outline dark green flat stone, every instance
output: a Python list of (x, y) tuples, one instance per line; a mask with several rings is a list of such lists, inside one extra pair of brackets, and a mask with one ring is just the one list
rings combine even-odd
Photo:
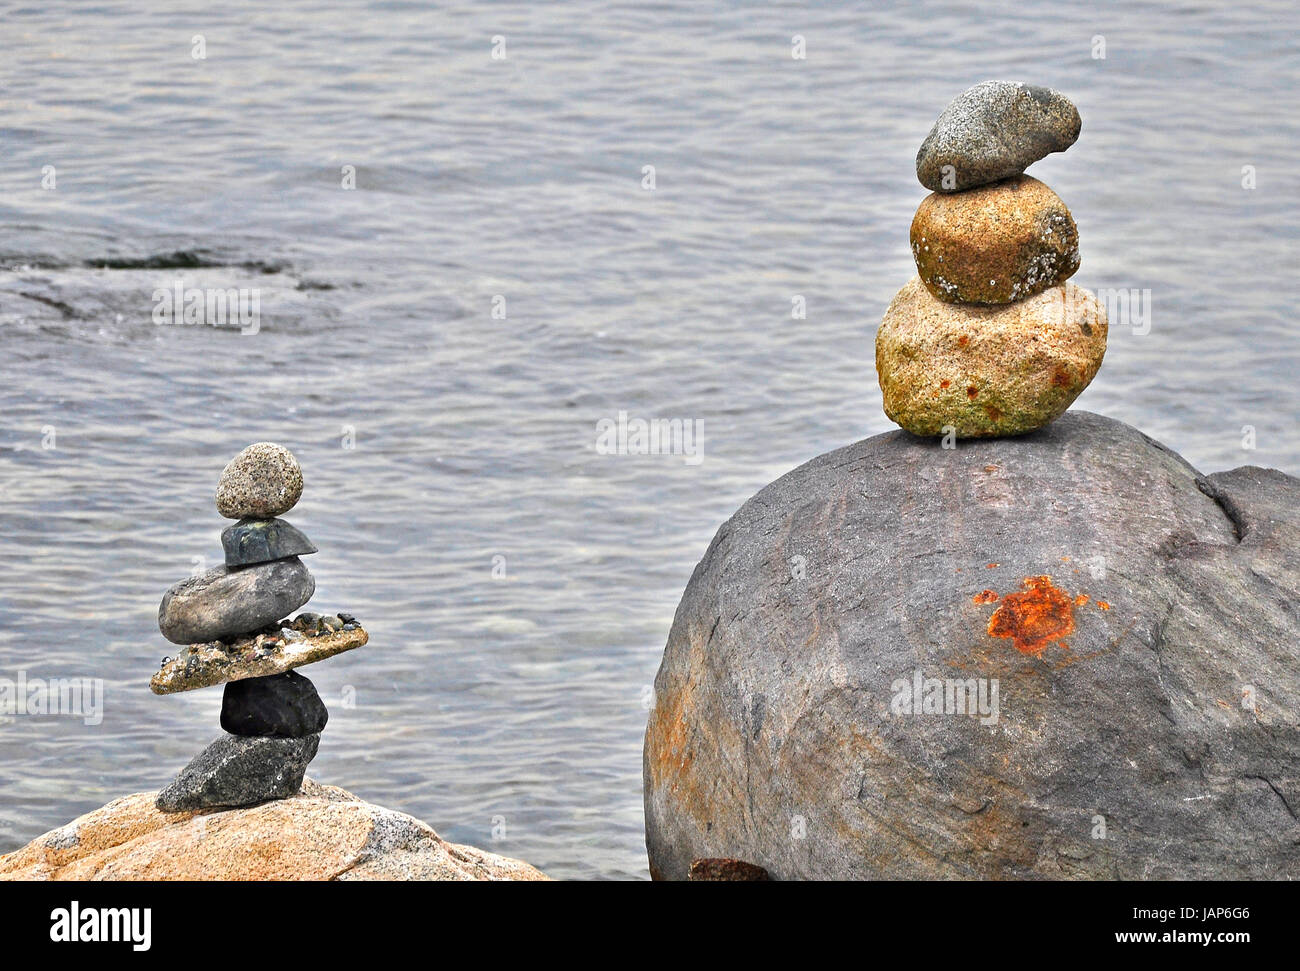
[(222, 531), (221, 538), (225, 556), (225, 564), (230, 567), (248, 565), (314, 553), (317, 549), (300, 530), (281, 519), (257, 519), (245, 518)]

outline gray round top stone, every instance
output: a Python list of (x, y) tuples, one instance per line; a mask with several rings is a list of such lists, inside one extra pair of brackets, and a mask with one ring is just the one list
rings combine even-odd
[(271, 442), (259, 442), (246, 447), (223, 469), (216, 495), (217, 510), (223, 517), (234, 519), (250, 518), (269, 519), (285, 513), (297, 503), (302, 494), (303, 478), (299, 464), (289, 449)]
[(1021, 174), (1029, 165), (1051, 153), (1066, 151), (1078, 138), (1082, 123), (1075, 105), (1063, 95), (1049, 88), (1008, 81), (986, 81), (964, 90), (943, 111), (919, 149), (916, 161), (917, 178), (927, 188), (940, 193), (962, 191)]

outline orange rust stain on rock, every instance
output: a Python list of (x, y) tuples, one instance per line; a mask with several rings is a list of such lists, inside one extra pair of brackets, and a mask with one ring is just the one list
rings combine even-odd
[(1007, 594), (989, 620), (988, 631), (989, 636), (1011, 639), (1017, 650), (1024, 654), (1039, 655), (1053, 642), (1058, 642), (1074, 631), (1073, 601), (1069, 594), (1053, 585), (1050, 576), (1026, 577), (1023, 582), (1024, 591)]
[(966, 347), (969, 342), (969, 338), (966, 334), (959, 337), (957, 342), (959, 347)]
[(1000, 420), (1002, 416), (1002, 412), (994, 406), (985, 404), (984, 409), (990, 420), (996, 422)]
[(1082, 606), (1088, 603), (1090, 598), (1085, 594), (1081, 594), (1076, 597), (1074, 602), (1076, 606)]
[(998, 601), (999, 595), (994, 591), (990, 589), (986, 589), (972, 598), (972, 602), (978, 604), (986, 604)]
[(1100, 609), (1105, 610), (1109, 610), (1111, 606), (1109, 603), (1103, 600), (1098, 600), (1097, 605)]
[(997, 568), (1000, 564), (996, 562), (991, 562), (986, 564), (986, 569), (992, 569)]
[(972, 385), (966, 389), (967, 396), (972, 399), (976, 397), (978, 393), (978, 390), (976, 386)]
[(940, 383), (940, 388), (945, 389), (949, 387), (951, 382), (948, 380), (942, 380)]
[(1055, 370), (1052, 377), (1052, 384), (1057, 387), (1066, 387), (1070, 385), (1071, 379), (1069, 372), (1063, 367), (1058, 366)]
[(648, 721), (646, 746), (652, 756), (649, 762), (651, 781), (657, 785), (670, 777), (679, 777), (688, 771), (693, 758), (688, 746), (685, 701), (680, 691), (671, 689), (657, 699)]

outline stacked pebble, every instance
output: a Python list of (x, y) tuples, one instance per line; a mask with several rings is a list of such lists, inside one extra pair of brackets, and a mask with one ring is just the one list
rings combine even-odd
[(158, 797), (157, 808), (169, 812), (214, 807), (245, 806), (298, 793), (308, 764), (315, 756), (328, 713), (313, 684), (292, 669), (365, 644), (369, 637), (349, 613), (326, 617), (304, 612), (291, 622), (281, 619), (310, 600), (316, 581), (298, 557), (317, 552), (304, 533), (278, 517), (292, 508), (302, 495), (303, 481), (300, 466), (288, 448), (264, 441), (249, 446), (225, 466), (215, 499), (220, 515), (238, 521), (221, 533), (225, 565), (175, 584), (162, 598), (158, 618), (161, 632), (170, 641), (188, 646), (175, 658), (168, 657), (150, 682), (153, 692), (163, 694), (225, 684), (220, 723), (226, 733), (192, 761)]
[(935, 191), (920, 204), (911, 227), (911, 248), (919, 273), (893, 298), (876, 336), (876, 364), (887, 416), (913, 434), (976, 437), (1021, 434), (1046, 425), (1064, 412), (1098, 372), (1105, 349), (1108, 326), (1104, 309), (1091, 293), (1065, 281), (1079, 268), (1078, 232), (1068, 208), (1050, 188), (1022, 172), (1037, 159), (1070, 148), (1082, 126), (1075, 106), (1059, 92), (1019, 83), (988, 81), (964, 91), (943, 111), (917, 154), (916, 169), (920, 183)]

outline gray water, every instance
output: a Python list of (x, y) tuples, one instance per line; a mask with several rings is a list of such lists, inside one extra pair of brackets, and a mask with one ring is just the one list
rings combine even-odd
[[(1150, 333), (1113, 323), (1105, 366), (1077, 405), (1138, 425), (1206, 471), (1257, 463), (1300, 473), (1295, 306), (1300, 152), (1294, 3), (1055, 10), (1033, 1), (1000, 16), (981, 3), (804, 9), (709, 3), (474, 5), (276, 3), (10, 3), (0, 26), (0, 676), (104, 678), (103, 723), (26, 714), (0, 724), (0, 852), (127, 792), (157, 788), (218, 733), (219, 690), (153, 697), (146, 682), (170, 648), (154, 622), (162, 591), (220, 553), (213, 489), (223, 464), (246, 443), (270, 438), (294, 449), (306, 473), (305, 497), (288, 518), (315, 540), (316, 610), (355, 612), (372, 634), (369, 646), (307, 670), (333, 713), (311, 775), (430, 822), (444, 837), (526, 859), (558, 877), (643, 878), (641, 750), (647, 698), (679, 595), (718, 525), (766, 482), (817, 454), (887, 429), (872, 359), (875, 328), (889, 299), (909, 279), (908, 223), (924, 192), (914, 178), (913, 155), (939, 110), (964, 86), (993, 77), (1057, 86), (1077, 102), (1085, 124), (1078, 144), (1031, 169), (1070, 204), (1082, 235), (1081, 286), (1151, 290)], [(260, 331), (153, 323), (153, 291), (183, 285), (260, 289)], [(596, 423), (619, 415), (703, 421), (703, 459), (598, 453)], [(806, 60), (791, 57), (792, 35), (806, 38)], [(806, 298), (807, 319), (791, 319), (794, 296)], [(1242, 188), (1242, 166), (1255, 166), (1256, 189)]]

